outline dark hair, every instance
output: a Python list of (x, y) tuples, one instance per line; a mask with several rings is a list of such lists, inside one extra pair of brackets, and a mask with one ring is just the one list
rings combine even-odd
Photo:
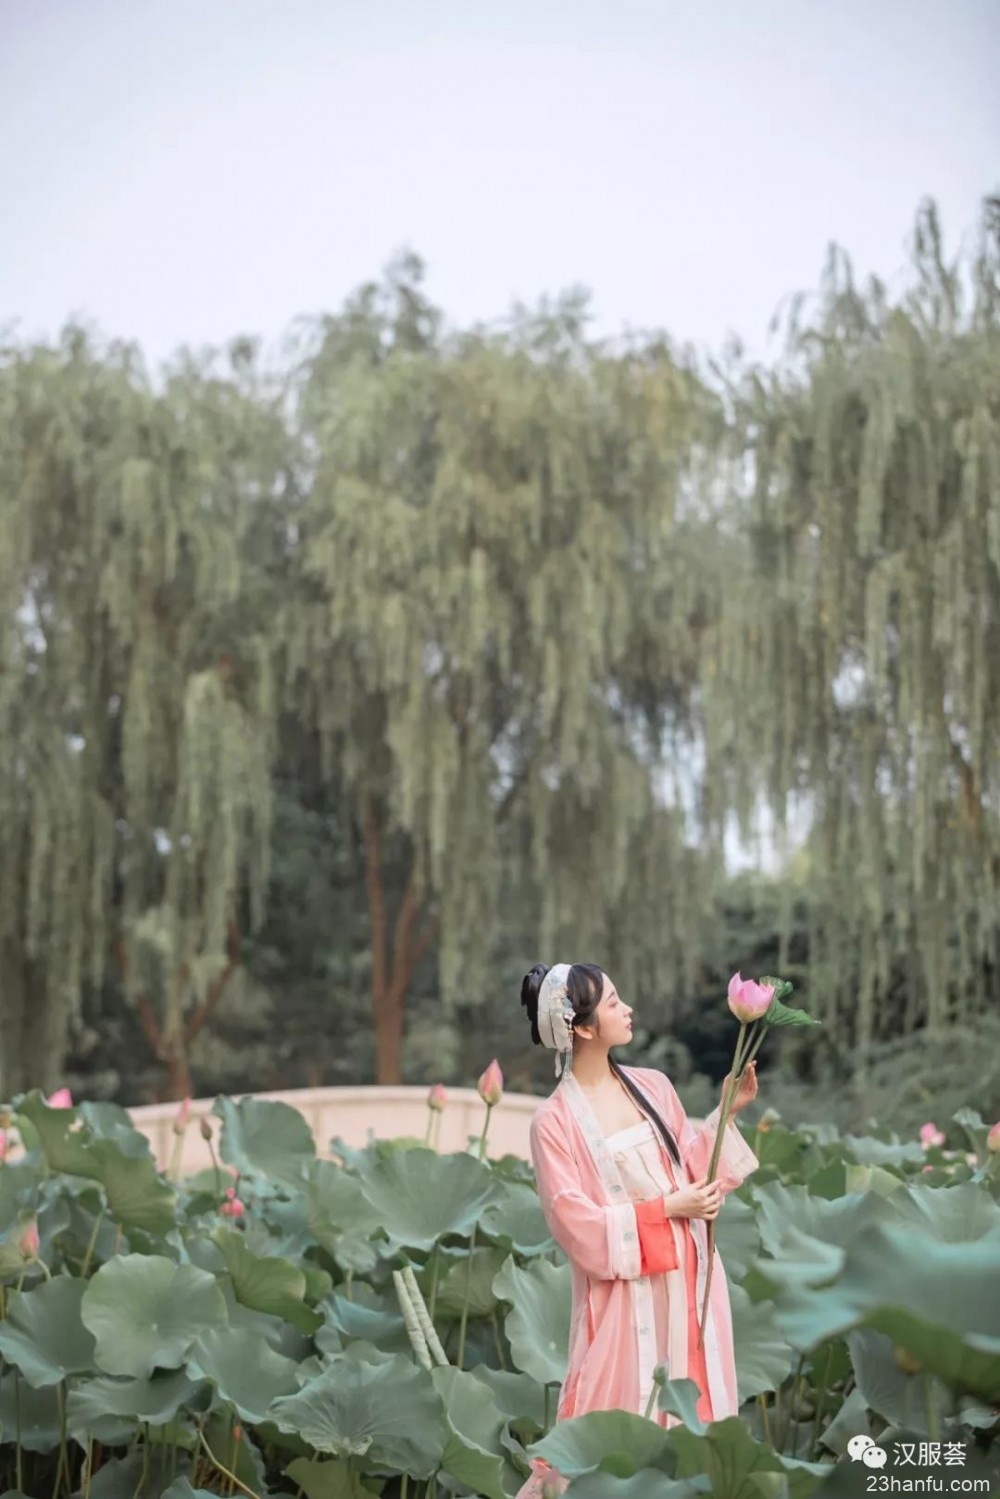
[[(590, 963), (574, 963), (570, 967), (567, 979), (567, 991), (573, 1005), (572, 1026), (598, 1024), (594, 1013), (602, 997), (605, 972), (599, 965)], [(619, 1063), (609, 1054), (609, 1065), (637, 1105), (653, 1122), (675, 1163), (681, 1165), (680, 1155), (675, 1136), (653, 1105), (645, 1096), (631, 1077), (627, 1076)], [(539, 991), (543, 980), (549, 969), (548, 965), (537, 963), (524, 977), (521, 987), (520, 1002), (526, 1009), (531, 1025), (532, 1040), (537, 1045), (543, 1045), (537, 1024)]]

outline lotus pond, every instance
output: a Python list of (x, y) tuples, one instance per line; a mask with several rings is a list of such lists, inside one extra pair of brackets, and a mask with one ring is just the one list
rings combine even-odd
[(859, 1495), (867, 1489), (846, 1445), (858, 1434), (963, 1448), (947, 1479), (986, 1477), (1000, 1493), (1000, 1180), (983, 1121), (966, 1109), (946, 1126), (949, 1149), (884, 1136), (840, 1137), (831, 1128), (747, 1130), (762, 1166), (726, 1203), (717, 1225), (733, 1306), (742, 1415), (704, 1427), (694, 1414), (693, 1384), (664, 1379), (657, 1399), (685, 1422), (667, 1431), (642, 1417), (607, 1411), (551, 1425), (569, 1341), (569, 1270), (540, 1213), (530, 1166), (513, 1157), (483, 1163), (476, 1150), (444, 1156), (414, 1140), (377, 1141), (360, 1150), (333, 1140), (333, 1159), (322, 1158), (304, 1120), (286, 1104), (254, 1099), (216, 1101), (217, 1139), (205, 1141), (206, 1169), (183, 1181), (161, 1172), (123, 1109), (100, 1103), (53, 1109), (35, 1092), (9, 1109), (24, 1149), (0, 1167), (0, 1494), (115, 1499), (214, 1493), (346, 1499), (516, 1494), (537, 1454), (569, 1476), (579, 1499), (681, 1499), (708, 1492), (726, 1499)]

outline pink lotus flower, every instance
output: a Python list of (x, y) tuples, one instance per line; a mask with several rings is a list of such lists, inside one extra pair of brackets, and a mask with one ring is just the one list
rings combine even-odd
[(37, 1259), (40, 1247), (40, 1239), (37, 1224), (33, 1219), (25, 1228), (19, 1240), (19, 1248), (27, 1259)]
[(192, 1102), (191, 1097), (185, 1097), (180, 1105), (176, 1116), (172, 1126), (173, 1132), (178, 1136), (183, 1136), (189, 1122)]
[(236, 1195), (235, 1188), (226, 1188), (225, 1199), (220, 1208), (221, 1216), (237, 1219), (241, 1218), (245, 1212), (245, 1205)]
[(1000, 1153), (1000, 1119), (990, 1129), (987, 1136), (987, 1149), (991, 1152)]
[(728, 1001), (729, 1007), (734, 1016), (743, 1023), (751, 1023), (762, 1018), (769, 1008), (774, 997), (774, 985), (760, 985), (749, 979), (743, 980), (738, 972), (731, 977), (728, 988)]
[(489, 1107), (494, 1107), (500, 1102), (503, 1092), (503, 1074), (495, 1057), (479, 1079), (477, 1084), (479, 1095)]
[(427, 1105), (430, 1110), (437, 1112), (442, 1112), (446, 1106), (447, 1102), (447, 1097), (445, 1087), (440, 1083), (436, 1083), (430, 1088), (427, 1099)]
[(56, 1091), (46, 1100), (47, 1104), (50, 1108), (66, 1109), (74, 1107), (69, 1088), (64, 1087)]
[(926, 1150), (936, 1146), (942, 1146), (946, 1138), (945, 1134), (939, 1130), (934, 1122), (929, 1122), (921, 1126), (919, 1134), (921, 1145)]

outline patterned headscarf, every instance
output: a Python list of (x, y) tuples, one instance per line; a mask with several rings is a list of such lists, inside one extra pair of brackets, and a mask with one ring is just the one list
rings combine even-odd
[(566, 989), (571, 964), (559, 963), (550, 967), (542, 981), (539, 992), (537, 1024), (541, 1040), (545, 1046), (556, 1051), (555, 1074), (559, 1078), (572, 1070), (573, 1033), (571, 1024), (575, 1009)]

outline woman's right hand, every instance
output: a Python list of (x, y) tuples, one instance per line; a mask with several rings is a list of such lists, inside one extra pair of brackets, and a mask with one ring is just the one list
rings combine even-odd
[(709, 1183), (707, 1175), (692, 1183), (688, 1184), (669, 1194), (665, 1198), (667, 1216), (673, 1218), (691, 1218), (711, 1220), (717, 1216), (722, 1202), (722, 1192), (717, 1180)]

